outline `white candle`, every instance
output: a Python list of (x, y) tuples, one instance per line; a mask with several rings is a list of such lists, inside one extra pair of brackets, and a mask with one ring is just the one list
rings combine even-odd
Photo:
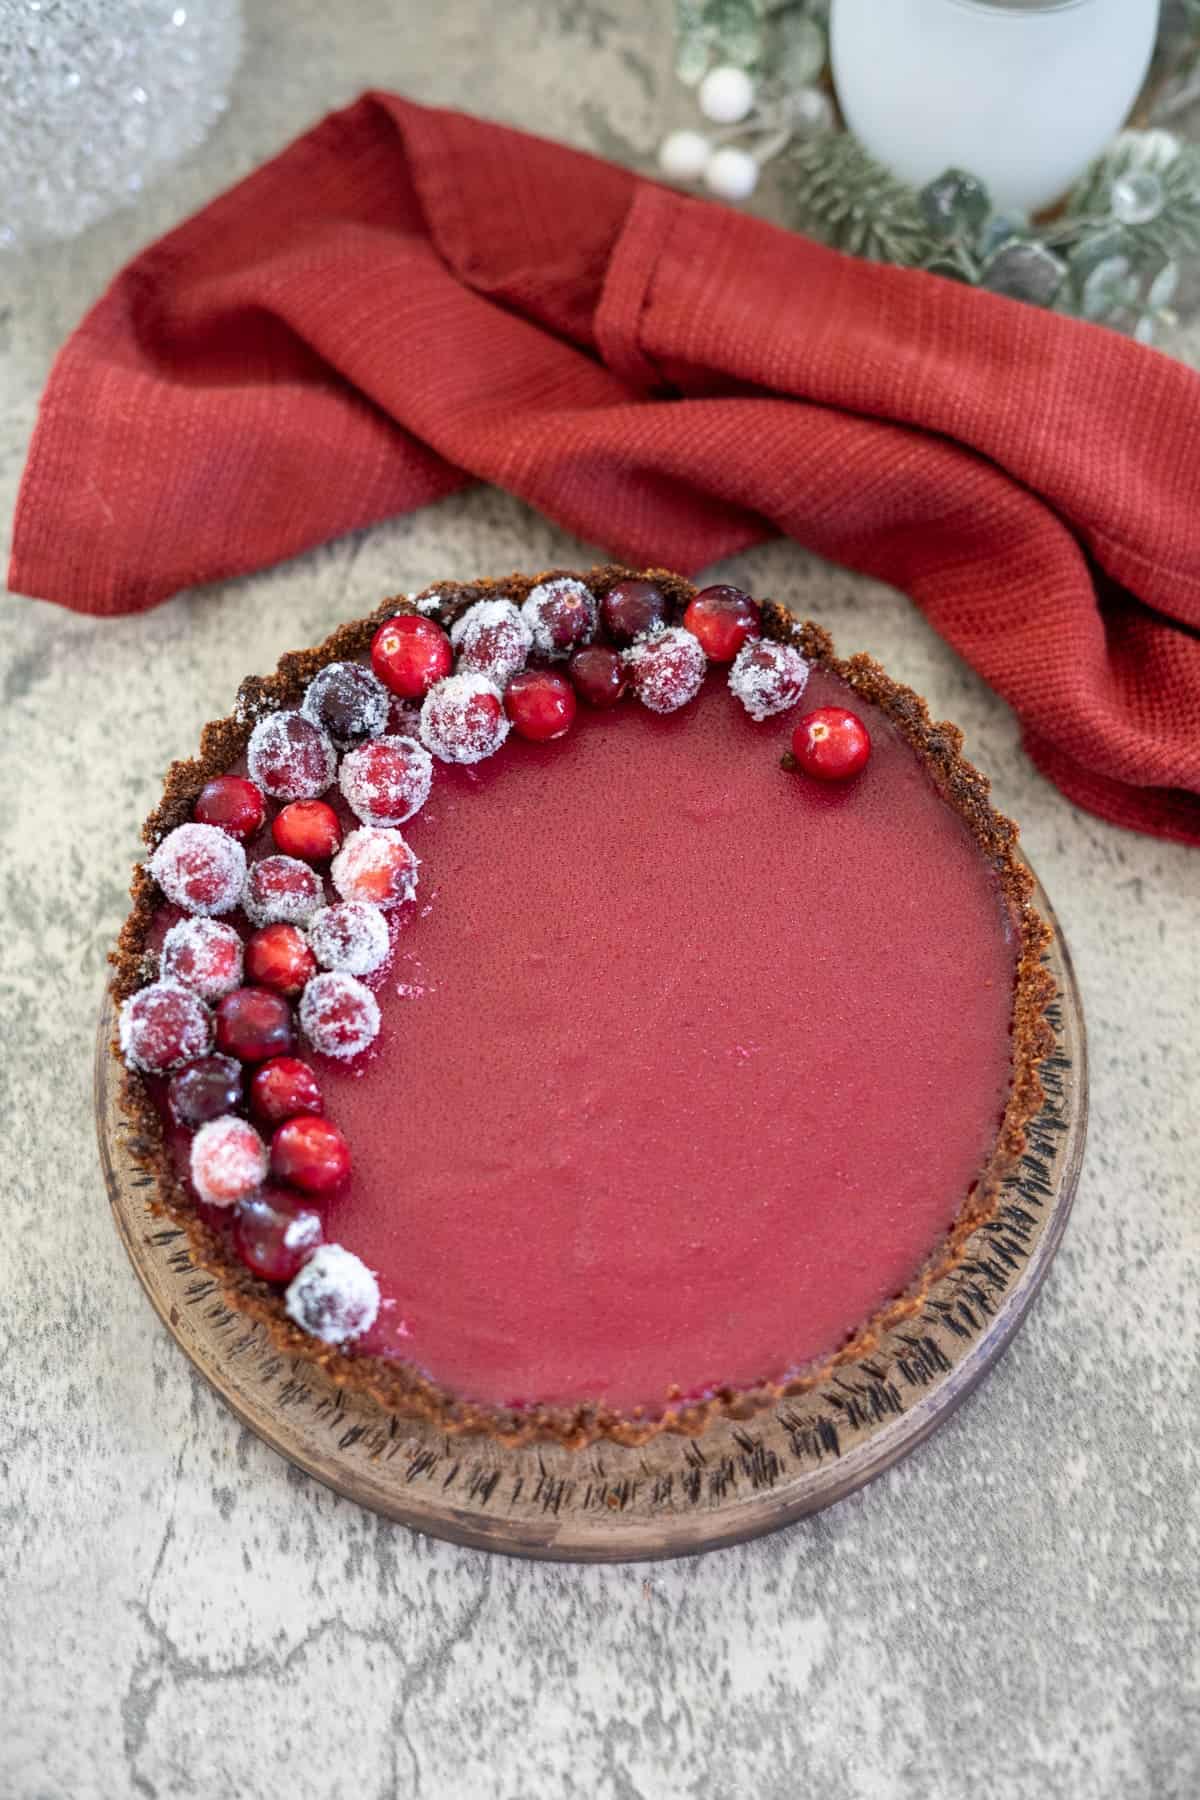
[(1158, 24), (1159, 0), (832, 0), (831, 57), (836, 88), (848, 125), (871, 153), (907, 182), (920, 187), (953, 165), (985, 181), (998, 210), (1032, 212), (1059, 198), (1121, 126), (1146, 74)]

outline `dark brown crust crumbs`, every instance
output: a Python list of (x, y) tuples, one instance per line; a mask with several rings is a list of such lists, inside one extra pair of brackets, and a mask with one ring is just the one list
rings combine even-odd
[[(1055, 993), (1042, 959), (1051, 934), (1032, 904), (1033, 880), (1017, 856), (1017, 828), (990, 805), (988, 780), (962, 756), (962, 734), (955, 725), (931, 721), (925, 702), (865, 655), (839, 660), (827, 633), (812, 622), (797, 623), (784, 607), (767, 601), (762, 609), (765, 636), (795, 644), (809, 660), (841, 677), (863, 699), (881, 710), (920, 755), (943, 797), (963, 818), (995, 870), (1021, 933), (1013, 1011), (1014, 1077), (1000, 1132), (985, 1172), (966, 1200), (946, 1240), (915, 1282), (866, 1324), (829, 1360), (783, 1382), (746, 1390), (724, 1389), (699, 1402), (670, 1397), (661, 1416), (624, 1415), (601, 1404), (507, 1410), (467, 1402), (403, 1365), (324, 1344), (301, 1331), (286, 1315), (281, 1295), (232, 1260), (220, 1238), (202, 1223), (171, 1167), (156, 1106), (139, 1074), (124, 1070), (121, 1106), (133, 1129), (130, 1149), (157, 1184), (152, 1207), (185, 1230), (194, 1259), (218, 1279), (230, 1304), (262, 1323), (283, 1353), (321, 1364), (336, 1383), (367, 1393), (397, 1414), (424, 1419), (449, 1434), (485, 1432), (510, 1445), (549, 1440), (577, 1449), (602, 1438), (637, 1446), (663, 1431), (696, 1435), (718, 1416), (743, 1419), (782, 1397), (812, 1389), (835, 1366), (875, 1352), (882, 1334), (921, 1309), (931, 1286), (960, 1262), (969, 1237), (994, 1214), (1002, 1184), (1025, 1148), (1025, 1130), (1044, 1098), (1038, 1068), (1054, 1043), (1044, 1012)], [(369, 617), (343, 625), (321, 645), (283, 656), (274, 675), (243, 681), (233, 715), (203, 728), (199, 758), (172, 764), (160, 803), (142, 828), (148, 846), (188, 819), (200, 786), (241, 757), (254, 725), (264, 714), (298, 702), (308, 682), (323, 665), (364, 655), (379, 624), (390, 615), (417, 610), (413, 602), (387, 599)], [(131, 888), (133, 904), (113, 955), (112, 994), (119, 1003), (155, 974), (147, 938), (163, 896), (146, 867), (136, 868)], [(520, 603), (538, 581), (575, 575), (599, 595), (636, 572), (608, 564), (584, 573), (564, 570), (463, 584), (440, 584), (425, 591), (440, 602), (436, 615), (447, 627), (470, 603), (505, 596)], [(667, 570), (640, 571), (657, 582), (680, 611), (697, 589)]]

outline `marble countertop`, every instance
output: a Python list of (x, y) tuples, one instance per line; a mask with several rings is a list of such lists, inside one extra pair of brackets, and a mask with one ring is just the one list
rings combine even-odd
[[(353, 1507), (283, 1464), (224, 1411), (150, 1313), (109, 1222), (92, 1135), (91, 1052), (106, 953), (124, 911), (128, 867), (165, 767), (232, 698), (237, 679), (394, 592), (444, 575), (579, 561), (584, 548), (503, 495), (477, 490), (239, 583), (178, 598), (147, 616), (99, 623), (14, 597), (3, 601), (0, 811), (0, 1112), (8, 1225), (0, 1265), (0, 1792), (9, 1800), (173, 1800), (184, 1795), (389, 1800), (401, 1796), (880, 1800), (909, 1791), (944, 1800), (981, 1789), (994, 1800), (1184, 1800), (1200, 1791), (1200, 1306), (1200, 1223), (1195, 1155), (1200, 974), (1200, 856), (1112, 829), (1070, 807), (1024, 759), (1012, 716), (896, 594), (778, 542), (727, 564), (722, 573), (790, 601), (830, 627), (844, 648), (869, 648), (963, 728), (1053, 897), (1078, 965), (1093, 1049), (1092, 1139), (1073, 1221), (1044, 1293), (1003, 1364), (950, 1423), (904, 1465), (816, 1521), (701, 1561), (610, 1569), (526, 1565), (417, 1538)], [(628, 0), (510, 0), (498, 45), (482, 0), (447, 0), (429, 12), (380, 0), (334, 10), (314, 0), (248, 0), (248, 47), (229, 113), (201, 151), (124, 213), (75, 241), (0, 265), (0, 512), (8, 522), (39, 392), (55, 349), (112, 272), (138, 247), (367, 83), (472, 108), (632, 160), (671, 119), (668, 10)], [(1173, 347), (1200, 361), (1195, 326)]]

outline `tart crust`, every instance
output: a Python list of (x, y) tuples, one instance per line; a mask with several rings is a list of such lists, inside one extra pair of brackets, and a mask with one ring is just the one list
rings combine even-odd
[[(919, 755), (943, 798), (962, 818), (995, 871), (1020, 932), (1012, 1018), (1013, 1079), (998, 1137), (980, 1179), (965, 1198), (953, 1226), (914, 1281), (861, 1326), (834, 1355), (778, 1383), (718, 1390), (699, 1402), (669, 1396), (663, 1411), (620, 1412), (599, 1403), (508, 1410), (468, 1402), (405, 1365), (325, 1344), (303, 1332), (286, 1316), (282, 1295), (232, 1259), (220, 1237), (202, 1222), (172, 1168), (158, 1111), (140, 1074), (124, 1069), (119, 1104), (131, 1128), (129, 1150), (153, 1182), (150, 1208), (185, 1231), (194, 1261), (217, 1279), (230, 1305), (262, 1324), (281, 1353), (321, 1365), (335, 1383), (367, 1394), (401, 1416), (423, 1419), (448, 1434), (485, 1433), (508, 1445), (553, 1441), (573, 1450), (604, 1439), (636, 1447), (664, 1431), (695, 1436), (717, 1417), (745, 1419), (782, 1398), (813, 1389), (836, 1367), (875, 1352), (884, 1333), (920, 1311), (932, 1286), (959, 1263), (972, 1234), (995, 1214), (1002, 1185), (1026, 1147), (1026, 1128), (1044, 1099), (1038, 1068), (1055, 1041), (1045, 1015), (1056, 988), (1042, 961), (1051, 932), (1032, 904), (1033, 878), (1017, 855), (1018, 828), (991, 805), (989, 780), (962, 756), (963, 733), (953, 724), (932, 721), (924, 701), (864, 654), (840, 660), (826, 631), (768, 600), (762, 606), (763, 635), (795, 645), (809, 661), (839, 676), (865, 701), (881, 709)], [(254, 724), (266, 713), (297, 704), (315, 673), (329, 662), (362, 657), (381, 621), (437, 597), (435, 616), (446, 627), (477, 600), (506, 596), (519, 604), (538, 583), (566, 576), (581, 580), (598, 596), (632, 575), (656, 581), (679, 612), (698, 590), (669, 570), (633, 570), (609, 563), (584, 572), (562, 569), (463, 584), (436, 583), (415, 599), (386, 599), (367, 617), (342, 625), (320, 645), (282, 656), (274, 675), (244, 679), (232, 715), (204, 726), (198, 757), (171, 764), (160, 803), (143, 824), (142, 838), (151, 847), (189, 817), (200, 787), (243, 755)], [(112, 955), (111, 994), (118, 1003), (155, 975), (155, 959), (146, 944), (163, 896), (146, 866), (138, 865), (131, 884), (132, 906)]]

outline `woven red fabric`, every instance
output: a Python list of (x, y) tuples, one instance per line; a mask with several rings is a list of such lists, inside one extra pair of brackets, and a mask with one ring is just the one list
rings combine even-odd
[(1200, 556), (1195, 473), (1200, 464), (1200, 378), (1174, 361), (1107, 332), (935, 278), (859, 262), (719, 206), (678, 196), (595, 159), (513, 131), (375, 93), (330, 118), (126, 267), (65, 346), (49, 380), (17, 507), (10, 586), (103, 615), (149, 607), (182, 587), (246, 572), (479, 479), (498, 484), (624, 559), (692, 570), (775, 531), (906, 590), (932, 623), (1019, 713), (1032, 758), (1078, 804), (1125, 826), (1200, 843)]

